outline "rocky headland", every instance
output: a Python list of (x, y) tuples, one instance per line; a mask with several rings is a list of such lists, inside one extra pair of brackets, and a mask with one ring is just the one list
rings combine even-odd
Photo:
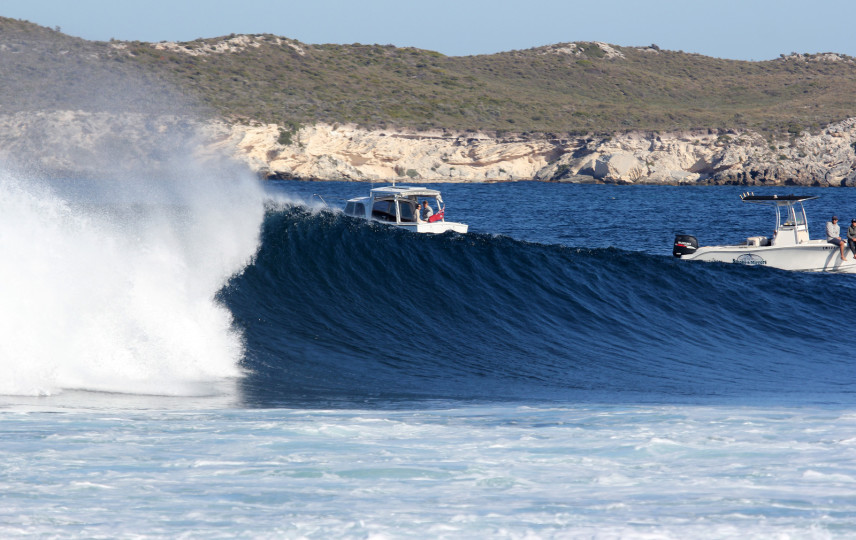
[(351, 126), (319, 124), (296, 131), (284, 145), (279, 125), (210, 125), (211, 131), (219, 133), (219, 144), (230, 147), (234, 155), (264, 177), (322, 180), (452, 182), (489, 182), (527, 180), (637, 184), (710, 184), (856, 186), (856, 117), (827, 126), (816, 134), (806, 132), (784, 140), (770, 140), (752, 131), (633, 132), (604, 137), (553, 138), (545, 135), (496, 137), (483, 133), (422, 132), (387, 130), (370, 131)]
[(164, 139), (181, 140), (196, 157), (228, 154), (262, 178), (383, 182), (493, 182), (526, 180), (628, 184), (707, 184), (839, 186), (856, 186), (856, 118), (834, 123), (817, 132), (771, 141), (758, 133), (747, 131), (628, 132), (614, 135), (561, 138), (541, 134), (500, 136), (477, 132), (420, 131), (387, 129), (369, 130), (352, 125), (318, 124), (290, 131), (276, 124), (244, 124), (171, 115), (96, 113), (79, 111), (39, 111), (0, 115), (0, 158), (14, 163), (17, 156), (27, 156), (26, 168), (59, 175), (87, 175), (110, 168), (109, 160), (117, 168), (151, 168), (159, 161)]

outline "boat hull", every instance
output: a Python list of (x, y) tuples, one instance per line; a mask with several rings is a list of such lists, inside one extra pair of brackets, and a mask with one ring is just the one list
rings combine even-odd
[(422, 223), (403, 223), (391, 224), (417, 233), (440, 234), (449, 231), (456, 232), (462, 234), (466, 234), (468, 230), (468, 225), (463, 223), (439, 221), (431, 223), (424, 222)]
[(793, 271), (856, 273), (856, 257), (850, 250), (845, 250), (846, 261), (841, 261), (839, 247), (823, 241), (813, 241), (802, 244), (789, 246), (752, 246), (746, 245), (699, 247), (693, 254), (681, 255), (680, 259), (741, 264), (752, 266), (764, 266)]

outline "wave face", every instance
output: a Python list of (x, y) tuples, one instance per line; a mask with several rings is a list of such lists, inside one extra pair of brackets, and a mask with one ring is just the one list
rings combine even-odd
[(286, 206), (269, 210), (264, 221), (261, 248), (254, 263), (219, 293), (245, 334), (245, 365), (249, 372), (242, 385), (246, 402), (267, 405), (278, 402), (416, 398), (575, 400), (795, 399), (848, 400), (856, 377), (847, 340), (831, 337), (835, 313), (856, 301), (856, 289), (837, 276), (800, 274), (719, 264), (693, 264), (663, 256), (608, 248), (582, 249), (554, 244), (542, 244), (483, 234), (420, 236), (328, 211), (309, 211), (304, 207)]

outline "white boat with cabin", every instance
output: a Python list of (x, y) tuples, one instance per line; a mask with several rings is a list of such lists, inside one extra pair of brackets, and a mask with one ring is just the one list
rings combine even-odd
[[(468, 232), (468, 224), (445, 221), (445, 205), (439, 191), (422, 187), (398, 186), (393, 185), (371, 189), (369, 196), (349, 199), (346, 203), (344, 214), (386, 223), (419, 233), (442, 233), (448, 231), (463, 233)], [(425, 202), (429, 209), (424, 218), (420, 209)]]
[(841, 259), (839, 247), (824, 240), (810, 240), (806, 215), (802, 202), (818, 198), (811, 196), (785, 195), (758, 196), (745, 192), (741, 197), (741, 201), (774, 207), (776, 214), (776, 226), (772, 239), (765, 236), (750, 236), (743, 244), (718, 246), (699, 246), (695, 236), (680, 234), (676, 235), (673, 248), (673, 255), (682, 259), (743, 264), (755, 266), (766, 266), (795, 271), (856, 273), (856, 256), (845, 247), (846, 261)]

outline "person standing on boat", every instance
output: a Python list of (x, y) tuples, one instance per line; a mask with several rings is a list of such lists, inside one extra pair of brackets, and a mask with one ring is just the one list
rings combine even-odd
[(851, 220), (851, 224), (848, 229), (847, 234), (847, 239), (848, 246), (853, 253), (856, 258), (856, 218)]
[(428, 204), (427, 200), (423, 200), (421, 213), (421, 217), (423, 221), (428, 221), (431, 216), (433, 215), (433, 211)]
[(826, 223), (827, 242), (839, 246), (842, 260), (847, 260), (844, 253), (845, 243), (840, 237), (840, 227), (838, 224), (838, 220), (837, 216), (833, 216), (830, 222)]
[(418, 223), (422, 223), (422, 219), (420, 217), (420, 206), (417, 199), (414, 205), (413, 210), (413, 218), (414, 222)]

